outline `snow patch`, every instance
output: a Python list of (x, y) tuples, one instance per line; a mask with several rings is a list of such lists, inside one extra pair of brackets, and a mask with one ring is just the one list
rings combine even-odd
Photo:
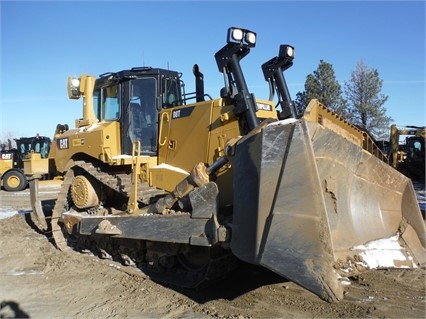
[(271, 123), (266, 126), (282, 125), (286, 125), (292, 123), (297, 122), (297, 119), (293, 118), (289, 118), (289, 119), (282, 120), (274, 122)]
[(359, 255), (367, 266), (371, 269), (380, 268), (417, 268), (411, 256), (408, 256), (406, 251), (400, 244), (398, 240), (400, 236), (396, 235), (389, 238), (372, 241), (364, 245), (354, 246), (352, 250), (360, 251)]
[(23, 211), (25, 210), (20, 211), (14, 210), (11, 208), (0, 208), (0, 221), (1, 219), (5, 219), (15, 216), (13, 215), (22, 214), (30, 213), (30, 211)]
[(341, 285), (346, 286), (352, 285), (351, 284), (350, 280), (346, 277), (342, 277), (340, 274), (336, 273), (335, 272), (337, 279)]
[(84, 126), (77, 129), (79, 130), (76, 130), (74, 134), (76, 134), (81, 133), (86, 131), (89, 132), (94, 130), (100, 126), (100, 123), (98, 122), (96, 123), (91, 124), (88, 126)]
[(18, 211), (10, 209), (4, 208), (0, 208), (0, 219), (6, 219), (11, 217), (19, 213), (18, 212)]

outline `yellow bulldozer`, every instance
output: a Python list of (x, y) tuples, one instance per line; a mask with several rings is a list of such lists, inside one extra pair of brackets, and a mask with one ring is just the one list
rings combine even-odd
[[(62, 250), (90, 251), (102, 258), (108, 258), (140, 269), (154, 280), (184, 287), (198, 287), (222, 278), (241, 261), (267, 268), (307, 289), (327, 301), (342, 300), (344, 287), (340, 279), (365, 270), (383, 267), (416, 267), (425, 263), (425, 226), (410, 180), (381, 160), (378, 151), (364, 133), (337, 116), (315, 100), (311, 101), (303, 117), (298, 116), (289, 94), (283, 72), (293, 65), (294, 47), (281, 44), (279, 54), (262, 65), (265, 80), (269, 83), (271, 94), (268, 100), (257, 99), (248, 89), (240, 62), (255, 46), (257, 33), (239, 28), (229, 28), (226, 45), (215, 54), (218, 70), (223, 73), (225, 85), (216, 100), (204, 93), (203, 76), (198, 66), (194, 64), (195, 92), (186, 94), (179, 72), (144, 66), (105, 74), (97, 78), (86, 75), (68, 79), (68, 94), (71, 99), (83, 98), (83, 116), (72, 130), (62, 124), (57, 127), (49, 158), (25, 161), (26, 174), (32, 177), (30, 184), (33, 222), (42, 230), (51, 232), (57, 247)], [(47, 173), (62, 184), (51, 215), (43, 211), (39, 190), (39, 175)]]
[[(23, 137), (14, 139), (17, 147), (13, 148), (9, 147), (7, 151), (4, 146), (0, 152), (0, 180), (4, 189), (11, 192), (24, 190), (28, 186), (28, 182), (24, 173), (23, 164), (24, 159), (31, 156), (31, 154), (46, 161), (49, 153), (49, 148), (51, 144), (51, 138), (37, 134), (36, 136), (30, 137)], [(40, 177), (46, 178), (47, 176), (40, 175)]]
[[(399, 126), (395, 124), (392, 124), (390, 130), (390, 138), (389, 161), (392, 166), (413, 180), (423, 182), (425, 181), (425, 151), (426, 131), (426, 127), (410, 126)], [(400, 138), (405, 135), (405, 139), (401, 142)]]

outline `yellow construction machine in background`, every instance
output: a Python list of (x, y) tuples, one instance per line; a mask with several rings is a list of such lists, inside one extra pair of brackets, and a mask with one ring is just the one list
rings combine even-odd
[[(393, 167), (412, 179), (416, 181), (425, 181), (425, 151), (426, 127), (408, 126), (400, 126), (393, 124), (390, 129), (390, 138), (389, 159), (390, 163)], [(405, 139), (401, 141), (401, 136), (405, 136)]]
[[(49, 137), (37, 135), (32, 137), (23, 137), (15, 139), (17, 148), (9, 148), (8, 150), (2, 149), (0, 153), (0, 177), (3, 187), (6, 191), (20, 191), (24, 189), (29, 185), (23, 169), (23, 163), (24, 159), (32, 157), (41, 159), (47, 162), (51, 140)], [(40, 178), (47, 177), (42, 174)], [(46, 172), (45, 168), (42, 172)]]
[(77, 120), (75, 129), (58, 126), (47, 164), (36, 165), (29, 160), (26, 166), (28, 177), (46, 174), (61, 181), (61, 189), (50, 217), (46, 219), (38, 191), (40, 181), (34, 177), (30, 183), (33, 209), (32, 219), (40, 229), (51, 232), (58, 248), (64, 250), (91, 251), (102, 258), (109, 258), (141, 269), (154, 280), (185, 287), (197, 287), (223, 277), (236, 266), (238, 260), (268, 268), (329, 301), (342, 300), (344, 286), (339, 279), (370, 269), (385, 267), (416, 267), (425, 262), (425, 228), (410, 180), (384, 162), (364, 134), (313, 99), (303, 117), (298, 118), (284, 78), (284, 71), (293, 65), (294, 47), (281, 44), (279, 54), (262, 65), (264, 76), (278, 101), (279, 114), (272, 96), (267, 100), (258, 100), (248, 89), (239, 61), (255, 47), (256, 32), (230, 27), (227, 37), (227, 44), (215, 54), (218, 69), (224, 76), (225, 86), (216, 100), (204, 93), (203, 75), (195, 64), (196, 92), (186, 94), (179, 72), (157, 68), (141, 67), (103, 74), (98, 78), (86, 75), (68, 80), (69, 98), (83, 98), (83, 118)]

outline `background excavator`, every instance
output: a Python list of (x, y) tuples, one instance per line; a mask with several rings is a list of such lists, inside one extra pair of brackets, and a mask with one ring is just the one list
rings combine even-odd
[[(200, 287), (221, 278), (237, 265), (238, 260), (267, 268), (307, 289), (327, 301), (342, 300), (344, 286), (339, 279), (369, 269), (384, 267), (415, 267), (425, 263), (425, 229), (411, 181), (377, 157), (378, 151), (362, 132), (342, 119), (315, 100), (310, 102), (303, 117), (298, 118), (285, 81), (284, 71), (293, 65), (294, 47), (281, 44), (278, 55), (263, 64), (262, 69), (271, 91), (269, 100), (258, 100), (248, 88), (239, 62), (255, 47), (256, 33), (244, 29), (230, 28), (227, 35), (227, 44), (215, 54), (218, 69), (224, 76), (225, 86), (216, 100), (204, 94), (203, 75), (195, 64), (196, 93), (185, 93), (179, 73), (171, 70), (143, 67), (103, 74), (98, 78), (86, 75), (68, 80), (68, 94), (71, 99), (83, 98), (83, 118), (77, 120), (75, 129), (58, 125), (48, 159), (28, 159), (25, 163), (25, 173), (32, 178), (30, 182), (32, 209), (31, 218), (40, 229), (51, 233), (57, 247), (62, 250), (90, 251), (100, 257), (112, 259), (141, 269), (154, 280), (184, 287)], [(39, 193), (39, 184), (51, 182), (37, 179), (44, 173), (62, 184), (52, 212), (44, 212)], [(276, 94), (281, 111), (277, 112), (273, 98)]]
[[(392, 166), (407, 176), (416, 181), (425, 182), (425, 151), (426, 127), (408, 126), (398, 126), (394, 123), (390, 129), (390, 138), (389, 161)], [(405, 140), (401, 141), (401, 136), (405, 136)]]
[(23, 168), (23, 161), (25, 158), (30, 156), (30, 153), (37, 153), (40, 158), (47, 159), (51, 143), (51, 138), (37, 135), (33, 137), (22, 137), (15, 140), (17, 148), (9, 148), (9, 150), (1, 150), (0, 167), (0, 177), (3, 187), (6, 191), (20, 191), (26, 188), (28, 184)]

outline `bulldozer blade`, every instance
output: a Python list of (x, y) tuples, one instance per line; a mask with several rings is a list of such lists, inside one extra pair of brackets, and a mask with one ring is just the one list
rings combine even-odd
[(43, 209), (42, 201), (49, 201), (54, 200), (57, 198), (62, 182), (61, 180), (45, 180), (41, 181), (37, 179), (32, 179), (29, 181), (30, 193), (30, 202), (32, 209), (30, 216), (32, 221), (37, 228), (41, 231), (46, 231), (49, 227), (46, 221), (46, 218)]
[(40, 231), (45, 231), (49, 228), (48, 227), (42, 207), (39, 192), (39, 183), (38, 179), (33, 179), (29, 181), (30, 191), (30, 199), (32, 210), (30, 216), (32, 221), (35, 225)]
[[(343, 298), (343, 284), (339, 281), (340, 277), (361, 271), (381, 267), (414, 267), (425, 262), (425, 227), (414, 192), (411, 181), (394, 169), (349, 140), (317, 123), (292, 119), (271, 124), (244, 138), (237, 144), (234, 161), (234, 212), (231, 245), (231, 249), (236, 256), (246, 262), (261, 265), (296, 283), (328, 301), (336, 301)], [(394, 246), (387, 250), (382, 249), (387, 247), (379, 241), (392, 242)], [(376, 261), (387, 261), (386, 265)], [(399, 248), (395, 251), (395, 243)]]

